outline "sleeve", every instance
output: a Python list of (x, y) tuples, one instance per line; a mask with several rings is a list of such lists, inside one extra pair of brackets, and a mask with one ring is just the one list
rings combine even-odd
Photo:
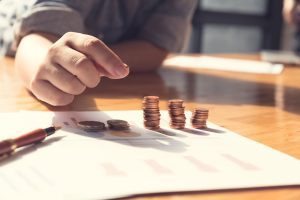
[(184, 46), (191, 29), (191, 20), (195, 9), (197, 4), (197, 0), (165, 0), (160, 2), (154, 11), (147, 20), (146, 22), (137, 36), (139, 38), (144, 39), (154, 44), (171, 52), (176, 52), (181, 51)]
[(15, 52), (13, 48), (14, 36), (14, 32), (13, 27), (19, 17), (32, 5), (32, 1), (26, 0), (28, 1), (24, 1), (6, 0), (0, 0), (0, 55), (3, 56), (14, 56)]
[(83, 11), (86, 7), (83, 5), (84, 1), (76, 0), (35, 0), (35, 2), (32, 6), (17, 22), (14, 27), (15, 33), (15, 38), (17, 42), (23, 37), (29, 33), (38, 31), (50, 33), (61, 36), (65, 33), (70, 31), (77, 32), (83, 32), (85, 31)]

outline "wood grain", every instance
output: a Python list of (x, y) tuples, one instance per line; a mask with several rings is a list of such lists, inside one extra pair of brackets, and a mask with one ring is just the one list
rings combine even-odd
[[(13, 67), (13, 59), (9, 58), (0, 59), (0, 112), (23, 110), (53, 110), (57, 111), (68, 110), (84, 111), (89, 110), (116, 110), (141, 109), (141, 98), (146, 95), (158, 95), (161, 99), (161, 109), (167, 109), (167, 100), (174, 98), (181, 98), (185, 100), (187, 109), (192, 109), (199, 105), (210, 109), (209, 120), (252, 139), (300, 159), (300, 67), (287, 66), (282, 75), (262, 75), (226, 72), (207, 70), (176, 70), (170, 67), (165, 67), (156, 72), (148, 73), (132, 74), (127, 78), (120, 80), (103, 79), (99, 87), (87, 91), (82, 95), (77, 97), (71, 105), (63, 107), (52, 107), (37, 100), (23, 87)], [(145, 196), (132, 198), (138, 200), (162, 200), (187, 200), (191, 199), (214, 200), (231, 200), (236, 199), (251, 200), (255, 199), (290, 200), (300, 200), (300, 187), (285, 187), (283, 188), (275, 188), (240, 190), (235, 190), (212, 192), (204, 192)], [(257, 55), (221, 55), (227, 57), (259, 59)]]

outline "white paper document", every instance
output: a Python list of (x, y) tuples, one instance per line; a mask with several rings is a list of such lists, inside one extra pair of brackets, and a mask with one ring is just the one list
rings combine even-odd
[[(103, 199), (123, 197), (137, 194), (186, 191), (197, 191), (294, 185), (300, 185), (300, 161), (294, 158), (218, 126), (212, 123), (208, 123), (208, 130), (197, 130), (190, 127), (189, 122), (185, 130), (176, 130), (169, 128), (169, 119), (167, 111), (162, 111), (161, 122), (161, 130), (157, 131), (146, 130), (143, 126), (143, 111), (68, 112), (26, 112), (0, 114), (0, 139), (12, 138), (26, 132), (39, 128), (45, 128), (53, 124), (62, 125), (63, 129), (58, 131), (43, 142), (39, 144), (20, 149), (12, 156), (0, 162), (0, 200), (15, 199)], [(109, 119), (120, 119), (127, 120), (132, 128), (127, 132), (107, 130), (95, 133), (88, 133), (78, 129), (74, 122), (74, 118), (78, 121), (84, 120), (96, 120), (105, 122)], [(188, 120), (191, 113), (187, 113)]]
[(218, 70), (226, 71), (241, 72), (249, 73), (268, 74), (280, 74), (283, 70), (283, 64), (274, 64), (267, 62), (262, 61), (244, 60), (240, 59), (220, 58), (208, 56), (191, 56), (183, 55), (181, 56), (176, 56), (166, 59), (163, 65), (167, 66), (171, 66), (181, 68), (211, 69)]

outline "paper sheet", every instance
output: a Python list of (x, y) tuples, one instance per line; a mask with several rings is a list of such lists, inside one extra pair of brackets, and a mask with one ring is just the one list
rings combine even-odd
[(206, 56), (187, 56), (183, 55), (181, 56), (177, 56), (171, 57), (165, 60), (164, 65), (167, 66), (171, 66), (181, 68), (185, 68), (210, 69), (227, 71), (242, 72), (248, 73), (269, 74), (280, 74), (283, 69), (283, 64), (274, 64), (267, 62), (259, 61), (245, 60), (237, 59), (221, 58)]
[[(188, 126), (185, 130), (181, 131), (170, 129), (168, 125), (168, 111), (162, 111), (161, 132), (150, 131), (143, 128), (143, 111), (108, 111), (106, 112), (28, 112), (5, 114), (0, 114), (1, 125), (0, 132), (0, 139), (10, 138), (39, 127), (47, 127), (53, 123), (64, 126), (64, 128), (45, 140), (43, 143), (19, 150), (14, 156), (0, 162), (0, 199), (101, 199), (114, 198), (138, 194), (149, 193), (210, 190), (290, 185), (300, 185), (300, 164), (298, 160), (211, 123), (208, 124), (208, 130), (196, 130)], [(87, 133), (78, 129), (70, 118), (78, 120), (98, 120), (104, 122), (109, 119), (126, 119), (131, 125), (131, 132), (106, 131), (99, 133)]]

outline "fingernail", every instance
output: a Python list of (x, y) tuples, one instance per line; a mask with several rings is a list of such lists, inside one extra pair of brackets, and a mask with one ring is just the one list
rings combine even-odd
[(122, 65), (124, 66), (119, 66), (115, 68), (115, 74), (120, 77), (123, 77), (127, 75), (128, 74), (128, 70), (129, 68), (127, 64)]

